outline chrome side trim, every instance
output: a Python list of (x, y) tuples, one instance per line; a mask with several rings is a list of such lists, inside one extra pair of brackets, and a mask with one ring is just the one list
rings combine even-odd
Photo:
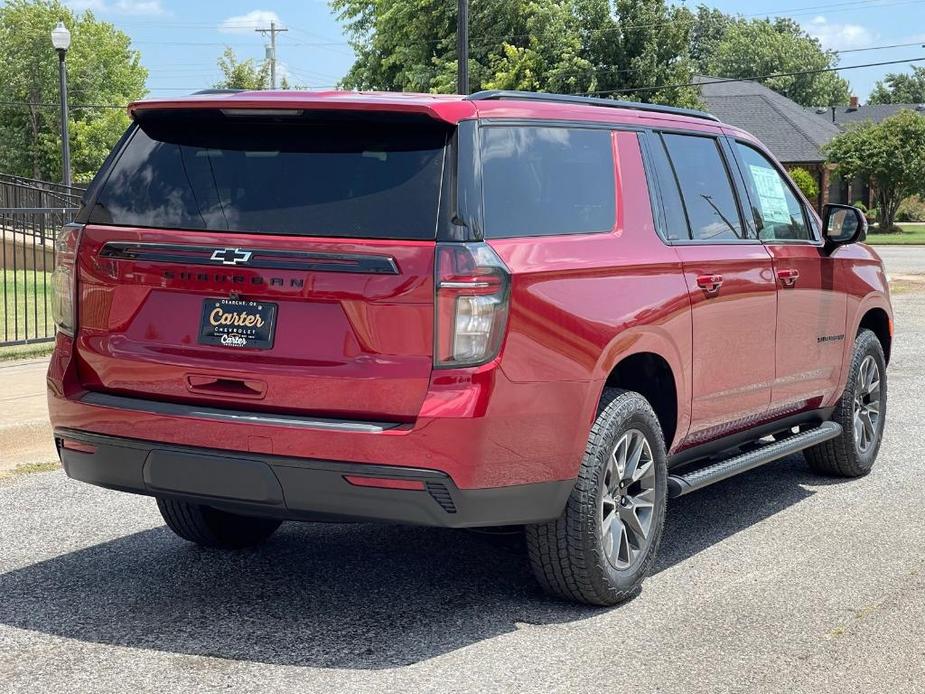
[(285, 426), (344, 432), (375, 434), (405, 426), (399, 423), (335, 419), (331, 418), (308, 418), (282, 414), (260, 413), (237, 410), (173, 403), (94, 392), (88, 392), (80, 398), (80, 402), (91, 405), (163, 415), (215, 420), (230, 423), (239, 423), (278, 426)]

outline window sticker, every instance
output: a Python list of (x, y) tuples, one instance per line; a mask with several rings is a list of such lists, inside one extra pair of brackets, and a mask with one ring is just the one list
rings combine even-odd
[(783, 224), (790, 224), (792, 220), (785, 195), (784, 186), (778, 173), (772, 169), (754, 165), (749, 165), (751, 173), (759, 199), (763, 219), (766, 223)]

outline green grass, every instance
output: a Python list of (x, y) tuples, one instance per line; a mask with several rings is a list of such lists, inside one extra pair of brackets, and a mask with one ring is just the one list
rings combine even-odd
[(0, 480), (4, 480), (23, 475), (44, 472), (48, 472), (60, 469), (61, 465), (56, 461), (50, 461), (52, 462), (32, 463), (21, 464), (10, 470), (0, 471)]
[(875, 229), (870, 230), (867, 236), (866, 243), (873, 245), (925, 245), (925, 223), (905, 223), (898, 226), (903, 231), (888, 233), (877, 233)]
[(50, 273), (7, 269), (0, 269), (0, 343), (24, 340), (34, 340), (54, 336), (54, 329), (50, 311), (51, 296)]

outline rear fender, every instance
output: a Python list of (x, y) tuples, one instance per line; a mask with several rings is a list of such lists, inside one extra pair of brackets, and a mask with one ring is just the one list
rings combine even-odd
[(677, 398), (677, 423), (673, 442), (666, 442), (670, 452), (675, 450), (687, 434), (691, 419), (691, 356), (690, 345), (683, 351), (667, 331), (658, 326), (647, 325), (629, 328), (616, 335), (603, 351), (594, 371), (594, 385), (590, 390), (585, 412), (585, 417), (589, 427), (596, 417), (598, 405), (608, 378), (618, 364), (627, 358), (637, 354), (648, 353), (654, 354), (665, 360), (670, 368), (674, 379)]

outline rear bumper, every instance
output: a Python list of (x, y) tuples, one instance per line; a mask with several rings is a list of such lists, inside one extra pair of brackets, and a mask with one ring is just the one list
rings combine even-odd
[[(103, 487), (147, 495), (179, 498), (239, 513), (296, 520), (379, 521), (449, 527), (469, 527), (524, 524), (549, 520), (560, 516), (573, 485), (572, 480), (542, 482), (481, 489), (460, 489), (446, 472), (426, 469), (329, 461), (177, 445), (102, 435), (73, 429), (56, 429), (55, 437), (62, 463), (69, 477)], [(366, 486), (369, 482), (402, 488)]]

